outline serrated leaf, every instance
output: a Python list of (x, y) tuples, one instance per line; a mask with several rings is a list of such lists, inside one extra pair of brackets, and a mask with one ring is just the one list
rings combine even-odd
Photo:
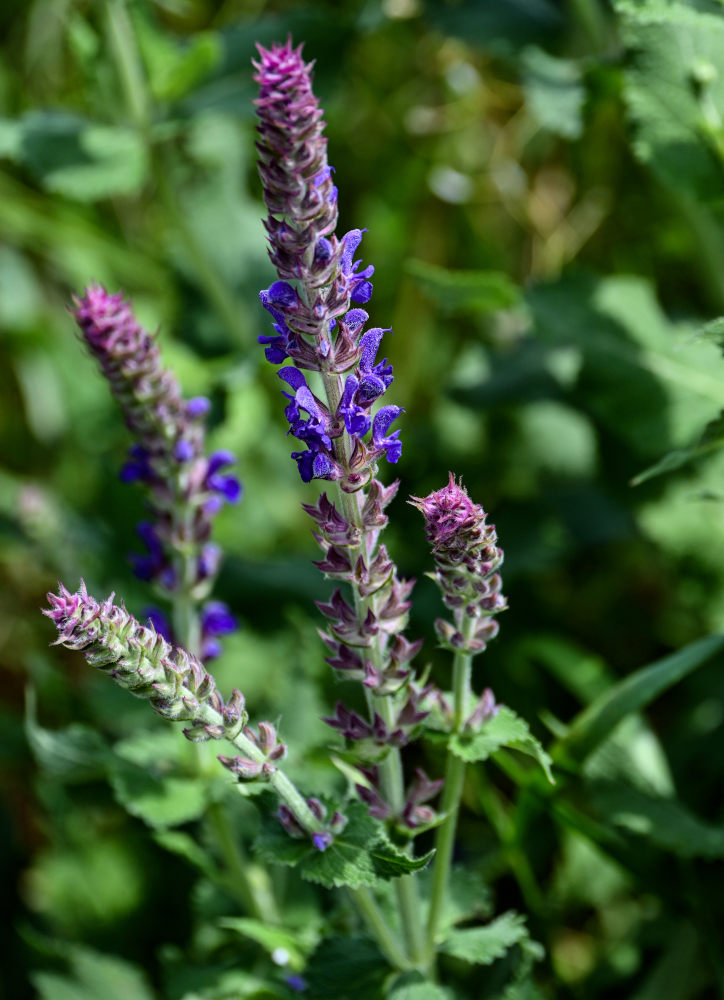
[(487, 926), (450, 931), (440, 946), (440, 951), (473, 964), (488, 965), (503, 957), (510, 948), (528, 938), (528, 933), (525, 924), (525, 918), (512, 910), (495, 919)]
[(468, 736), (464, 734), (451, 736), (449, 745), (451, 752), (468, 763), (484, 761), (497, 751), (505, 747), (512, 748), (531, 756), (540, 764), (550, 782), (555, 783), (550, 769), (551, 759), (538, 740), (531, 734), (527, 723), (506, 706), (501, 706), (497, 714), (487, 721), (479, 732)]
[(520, 303), (520, 291), (505, 273), (492, 271), (453, 271), (416, 259), (410, 259), (405, 262), (405, 271), (418, 281), (425, 291), (442, 309), (452, 312), (467, 312), (482, 313), (511, 308)]
[[(271, 863), (299, 866), (302, 878), (329, 888), (347, 885), (353, 888), (373, 885), (378, 878), (387, 879), (422, 869), (428, 864), (433, 852), (419, 858), (408, 857), (389, 841), (380, 822), (370, 816), (366, 806), (359, 801), (350, 801), (341, 808), (348, 821), (341, 833), (336, 835), (332, 844), (324, 851), (317, 850), (307, 838), (295, 839), (289, 836), (275, 816), (267, 813), (253, 848), (261, 858)], [(335, 807), (330, 801), (328, 807), (332, 812)]]
[(693, 4), (675, 3), (618, 3), (622, 36), (631, 53), (630, 63), (624, 77), (624, 96), (636, 131), (633, 146), (635, 153), (669, 185), (703, 202), (721, 206), (721, 122), (716, 111), (724, 102), (724, 23), (719, 12), (697, 10)]
[(180, 777), (154, 774), (147, 768), (116, 757), (109, 766), (109, 780), (117, 801), (126, 809), (129, 814), (141, 819), (151, 827), (162, 828), (178, 825), (200, 818), (206, 809), (208, 788), (205, 780), (188, 776)]
[(30, 111), (17, 122), (17, 132), (12, 142), (6, 142), (6, 154), (29, 169), (47, 190), (80, 201), (91, 201), (112, 196), (135, 193), (145, 181), (149, 170), (148, 152), (141, 138), (134, 129), (93, 123), (64, 111)]
[(388, 838), (385, 837), (370, 850), (370, 854), (376, 874), (381, 878), (386, 879), (398, 877), (408, 873), (421, 871), (429, 864), (436, 851), (432, 849), (422, 856), (413, 857), (396, 847)]
[(702, 857), (711, 859), (724, 857), (724, 826), (716, 826), (706, 823), (694, 814), (675, 798), (648, 794), (640, 789), (616, 783), (593, 783), (588, 785), (590, 797), (600, 814), (615, 826), (642, 837), (654, 845), (684, 858)]
[(58, 781), (81, 782), (98, 778), (105, 773), (110, 751), (102, 737), (96, 730), (81, 724), (73, 724), (61, 730), (48, 730), (37, 723), (35, 693), (29, 688), (26, 699), (25, 733), (30, 748), (40, 768)]
[(713, 635), (699, 640), (660, 660), (631, 674), (595, 700), (574, 719), (566, 736), (559, 741), (554, 752), (554, 759), (560, 756), (581, 762), (605, 739), (625, 716), (641, 710), (657, 697), (710, 659), (724, 647), (724, 635)]

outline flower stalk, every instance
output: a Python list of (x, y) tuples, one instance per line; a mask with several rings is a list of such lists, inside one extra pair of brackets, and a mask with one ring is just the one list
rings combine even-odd
[[(503, 560), (503, 551), (498, 547), (495, 526), (486, 524), (486, 514), (481, 506), (472, 502), (466, 491), (450, 472), (448, 485), (424, 498), (413, 497), (409, 502), (420, 510), (425, 520), (425, 533), (435, 561), (435, 572), (430, 574), (441, 589), (444, 604), (452, 612), (452, 620), (436, 619), (435, 628), (441, 645), (453, 652), (452, 706), (448, 720), (449, 734), (457, 736), (467, 730), (476, 731), (498, 710), (491, 690), (486, 688), (476, 706), (472, 704), (472, 660), (498, 632), (498, 624), (493, 616), (508, 607), (501, 593), (502, 582), (498, 570)], [(465, 762), (448, 747), (442, 805), (443, 820), (436, 833), (431, 895), (426, 936), (427, 961), (433, 965), (440, 921), (447, 892), (458, 818), (465, 782)]]
[(222, 698), (212, 677), (194, 655), (179, 647), (173, 649), (155, 629), (142, 626), (123, 607), (113, 603), (113, 594), (101, 604), (90, 596), (82, 582), (79, 592), (71, 593), (61, 583), (58, 594), (48, 594), (50, 608), (43, 611), (59, 629), (56, 643), (83, 652), (88, 663), (108, 673), (115, 682), (135, 695), (146, 699), (158, 714), (170, 720), (188, 722), (183, 734), (192, 742), (203, 742), (209, 739), (225, 739), (239, 751), (239, 757), (220, 757), (221, 763), (242, 780), (265, 780), (317, 847), (316, 837), (328, 835), (325, 825), (276, 763), (286, 755), (286, 746), (277, 740), (274, 726), (267, 722), (259, 723), (256, 732), (249, 726), (243, 694), (235, 688), (227, 702)]
[[(259, 167), (268, 213), (265, 223), (269, 241), (269, 254), (279, 279), (259, 295), (273, 322), (273, 334), (259, 337), (269, 361), (281, 367), (289, 431), (305, 448), (292, 453), (303, 481), (321, 479), (337, 483), (337, 499), (333, 503), (324, 492), (316, 503), (304, 506), (315, 522), (315, 536), (325, 557), (316, 565), (328, 577), (350, 584), (352, 604), (336, 589), (329, 602), (318, 604), (329, 623), (322, 637), (331, 654), (327, 661), (342, 677), (363, 683), (370, 717), (365, 721), (339, 704), (331, 723), (358, 752), (367, 784), (357, 787), (372, 813), (412, 836), (418, 821), (416, 808), (419, 787), (406, 791), (400, 751), (427, 713), (422, 702), (429, 691), (417, 689), (410, 662), (421, 645), (404, 639), (412, 583), (401, 580), (379, 536), (388, 521), (384, 511), (397, 492), (398, 482), (387, 488), (376, 478), (379, 460), (397, 463), (401, 454), (400, 432), (389, 428), (403, 410), (391, 404), (374, 409), (393, 381), (392, 366), (377, 357), (385, 329), (366, 328), (374, 268), (354, 259), (364, 231), (354, 229), (337, 239), (337, 191), (327, 159), (321, 108), (312, 90), (312, 67), (290, 43), (259, 49), (255, 78), (260, 86), (257, 102)], [(424, 943), (416, 885), (411, 875), (395, 880), (408, 957), (416, 965), (422, 964)]]

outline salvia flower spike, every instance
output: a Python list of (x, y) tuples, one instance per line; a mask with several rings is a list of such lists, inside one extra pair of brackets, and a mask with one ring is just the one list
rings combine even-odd
[[(75, 300), (72, 312), (90, 353), (96, 358), (135, 440), (120, 474), (125, 482), (138, 481), (146, 487), (151, 515), (136, 526), (146, 552), (131, 557), (136, 576), (153, 582), (169, 596), (185, 592), (199, 602), (210, 590), (220, 564), (221, 550), (210, 540), (212, 520), (225, 503), (237, 503), (242, 492), (238, 479), (227, 470), (237, 459), (228, 451), (205, 452), (205, 416), (211, 404), (204, 396), (185, 400), (173, 374), (163, 367), (156, 339), (140, 326), (127, 300), (120, 294), (111, 294), (96, 284)], [(205, 658), (219, 654), (218, 636), (228, 630), (229, 610), (221, 632), (212, 626), (201, 636)], [(218, 608), (212, 616), (217, 627), (220, 620)]]
[[(417, 801), (406, 792), (400, 749), (426, 712), (422, 704), (410, 711), (406, 690), (415, 680), (410, 662), (420, 647), (400, 635), (406, 626), (412, 582), (402, 580), (379, 537), (387, 522), (385, 510), (397, 491), (397, 483), (385, 488), (376, 478), (379, 460), (397, 463), (401, 456), (400, 431), (392, 428), (403, 409), (380, 401), (394, 380), (387, 358), (378, 358), (385, 329), (367, 326), (374, 268), (355, 258), (364, 232), (358, 228), (336, 237), (337, 191), (327, 157), (322, 111), (312, 89), (312, 66), (290, 42), (260, 49), (256, 68), (259, 166), (266, 205), (269, 254), (279, 279), (259, 295), (273, 322), (273, 334), (259, 337), (269, 361), (280, 365), (289, 431), (303, 446), (292, 453), (302, 480), (323, 479), (338, 483), (338, 504), (325, 494), (305, 508), (315, 522), (315, 536), (324, 554), (317, 567), (327, 576), (350, 584), (351, 604), (339, 589), (320, 608), (330, 624), (322, 637), (329, 650), (328, 663), (344, 677), (362, 682), (368, 707), (367, 720), (339, 704), (329, 722), (364, 760), (369, 753), (376, 764), (379, 786), (358, 784), (356, 789), (372, 814), (412, 837), (423, 822)], [(415, 963), (423, 962), (423, 943), (416, 886), (409, 875), (396, 883), (408, 954)]]
[(308, 836), (317, 849), (326, 849), (344, 820), (336, 814), (328, 824), (310, 806), (277, 765), (286, 756), (286, 746), (278, 740), (275, 727), (270, 722), (259, 722), (256, 732), (249, 726), (243, 694), (237, 690), (225, 701), (217, 689), (214, 679), (197, 657), (179, 647), (174, 648), (152, 627), (144, 627), (121, 605), (113, 604), (113, 595), (101, 603), (89, 595), (83, 581), (78, 592), (71, 592), (61, 583), (57, 594), (48, 593), (49, 608), (43, 611), (56, 625), (58, 636), (55, 643), (83, 653), (89, 664), (105, 672), (119, 685), (138, 697), (145, 698), (159, 715), (170, 720), (185, 722), (184, 734), (192, 743), (225, 738), (241, 753), (234, 757), (220, 755), (220, 761), (239, 781), (264, 780), (271, 785), (300, 832)]
[[(273, 334), (259, 337), (269, 361), (278, 365), (291, 360), (278, 374), (286, 382), (287, 414), (291, 434), (303, 444), (303, 449), (292, 453), (304, 482), (316, 478), (341, 481), (343, 488), (352, 491), (369, 482), (379, 457), (394, 463), (401, 457), (399, 430), (389, 430), (402, 408), (387, 404), (372, 415), (372, 408), (393, 381), (392, 368), (385, 359), (377, 360), (384, 329), (365, 327), (370, 316), (361, 307), (371, 300), (373, 267), (354, 259), (364, 231), (355, 228), (338, 239), (334, 232), (337, 221), (337, 191), (327, 157), (321, 108), (312, 90), (312, 65), (303, 61), (300, 50), (289, 42), (266, 49), (260, 46), (255, 78), (260, 86), (257, 102), (259, 169), (269, 215), (265, 221), (269, 243), (269, 255), (280, 279), (260, 293), (261, 302), (273, 319)], [(321, 401), (303, 372), (322, 372), (327, 400)], [(341, 447), (342, 434), (348, 439)]]

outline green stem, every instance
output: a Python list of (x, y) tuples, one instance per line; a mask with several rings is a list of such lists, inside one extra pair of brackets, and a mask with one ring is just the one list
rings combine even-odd
[(404, 972), (410, 968), (410, 964), (406, 956), (397, 945), (391, 930), (373, 897), (370, 891), (364, 887), (350, 889), (349, 893), (365, 923), (377, 942), (380, 948), (392, 967)]
[(223, 885), (236, 895), (248, 913), (260, 920), (275, 924), (281, 922), (269, 877), (265, 869), (249, 860), (242, 849), (239, 840), (235, 834), (226, 811), (220, 803), (212, 802), (207, 809), (206, 816), (213, 833), (216, 844), (223, 859), (226, 871)]
[[(417, 884), (413, 875), (407, 874), (395, 880), (395, 889), (406, 948), (413, 965), (423, 966), (425, 954), (425, 946)], [(402, 811), (405, 797), (403, 768), (399, 749), (390, 747), (380, 763), (380, 781), (383, 795), (398, 816)], [(364, 530), (362, 512), (363, 496), (361, 490), (349, 495), (340, 488), (339, 499), (346, 520), (360, 531), (359, 546), (350, 550), (352, 564), (360, 555), (368, 567), (375, 556), (369, 535)], [(337, 374), (323, 373), (323, 381), (328, 407), (331, 413), (335, 413), (343, 392), (343, 378)], [(391, 730), (395, 720), (392, 696), (367, 695), (371, 714), (377, 712)], [(352, 587), (355, 608), (359, 620), (363, 621), (370, 608), (377, 617), (379, 596), (375, 594), (363, 598), (357, 587)], [(374, 666), (382, 668), (384, 635), (380, 632), (380, 638), (372, 641), (368, 651), (369, 657)], [(346, 432), (335, 441), (336, 457), (344, 465), (349, 464), (350, 444)]]
[(125, 0), (107, 0), (105, 5), (108, 36), (114, 60), (124, 93), (130, 117), (133, 122), (142, 132), (147, 133), (150, 122), (150, 103), (142, 63), (136, 42), (134, 31), (127, 12)]
[[(465, 762), (448, 749), (446, 765), (444, 790), (441, 808), (445, 818), (438, 828), (435, 844), (436, 853), (434, 860), (430, 905), (427, 928), (427, 953), (429, 964), (433, 965), (440, 921), (447, 893), (459, 811), (465, 779)], [(466, 712), (469, 707), (472, 664), (471, 654), (459, 650), (455, 655), (453, 667), (453, 735), (461, 732), (464, 726)], [(464, 618), (460, 625), (460, 630), (466, 639), (470, 637), (477, 623), (475, 619)]]

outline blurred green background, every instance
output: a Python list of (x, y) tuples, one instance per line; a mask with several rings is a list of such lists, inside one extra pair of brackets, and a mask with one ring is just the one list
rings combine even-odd
[[(397, 377), (388, 400), (404, 406), (402, 451), (400, 496), (392, 508), (388, 544), (402, 572), (419, 580), (410, 634), (426, 636), (425, 656), (444, 687), (448, 668), (430, 629), (439, 607), (419, 516), (403, 499), (441, 487), (453, 469), (498, 525), (510, 606), (497, 641), (479, 662), (477, 680), (527, 719), (544, 743), (615, 679), (722, 626), (724, 607), (723, 325), (711, 321), (724, 311), (724, 12), (720, 2), (496, 0), (350, 0), (304, 3), (191, 0), (5, 0), (0, 15), (4, 45), (0, 74), (0, 591), (1, 743), (0, 867), (5, 891), (1, 997), (99, 998), (82, 944), (144, 965), (159, 997), (190, 997), (193, 980), (173, 970), (210, 904), (188, 861), (169, 853), (162, 832), (197, 818), (193, 803), (159, 819), (137, 804), (120, 771), (102, 764), (108, 743), (159, 729), (148, 712), (71, 656), (47, 648), (52, 629), (37, 612), (59, 577), (72, 589), (82, 575), (99, 597), (115, 589), (137, 613), (152, 599), (126, 562), (144, 506), (140, 491), (117, 481), (128, 437), (104, 384), (78, 342), (66, 305), (90, 281), (126, 291), (188, 393), (213, 398), (211, 444), (237, 452), (245, 499), (216, 522), (226, 559), (217, 590), (244, 622), (219, 663), (220, 686), (241, 685), (254, 715), (279, 716), (303, 781), (329, 786), (321, 716), (338, 696), (324, 662), (312, 600), (331, 590), (310, 564), (317, 551), (300, 504), (317, 496), (318, 484), (302, 485), (290, 458), (279, 383), (255, 339), (268, 326), (256, 295), (274, 279), (265, 251), (260, 190), (254, 164), (253, 45), (292, 36), (314, 61), (340, 197), (341, 229), (368, 227), (361, 255), (376, 267), (372, 320), (395, 331), (384, 343)], [(721, 657), (710, 661), (613, 734), (579, 776), (542, 800), (494, 771), (492, 790), (471, 783), (460, 857), (496, 884), (496, 911), (511, 904), (529, 912), (531, 933), (548, 951), (536, 974), (544, 997), (690, 1000), (724, 995), (721, 761), (724, 678)], [(63, 994), (56, 969), (72, 953), (75, 992)], [(229, 942), (198, 940), (192, 946), (201, 966)], [(128, 969), (127, 997), (154, 996)], [(26, 737), (23, 698), (29, 684), (37, 702)], [(51, 732), (87, 723), (60, 746)]]

